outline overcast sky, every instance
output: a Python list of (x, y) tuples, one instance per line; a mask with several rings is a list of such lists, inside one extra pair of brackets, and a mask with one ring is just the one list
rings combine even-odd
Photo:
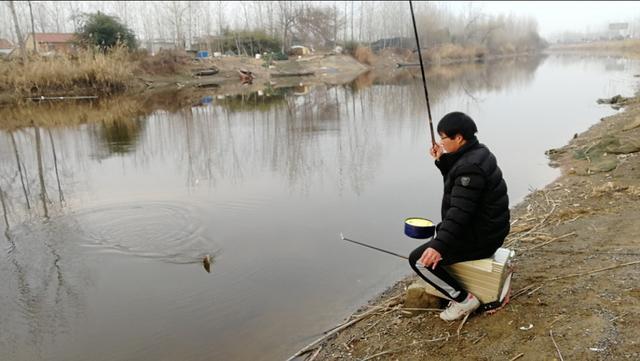
[[(589, 30), (593, 31), (611, 22), (625, 22), (640, 18), (640, 3), (636, 1), (545, 1), (481, 1), (472, 3), (471, 6), (482, 9), (487, 14), (503, 14), (528, 15), (534, 17), (538, 22), (540, 33), (544, 38), (563, 31), (574, 31), (583, 32)], [(452, 10), (463, 10), (470, 5), (470, 2), (452, 2), (448, 4)]]

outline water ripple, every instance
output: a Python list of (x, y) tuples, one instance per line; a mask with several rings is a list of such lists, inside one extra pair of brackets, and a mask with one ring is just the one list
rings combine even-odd
[(160, 259), (167, 262), (176, 263), (186, 263), (201, 262), (203, 255), (217, 253), (212, 249), (212, 242), (203, 235), (203, 225), (193, 209), (177, 204), (157, 202), (117, 204), (87, 209), (76, 212), (74, 216), (81, 228), (87, 246), (94, 246), (106, 251), (115, 252), (142, 257)]

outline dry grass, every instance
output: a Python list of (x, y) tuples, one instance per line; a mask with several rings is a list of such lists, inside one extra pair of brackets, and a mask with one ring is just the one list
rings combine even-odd
[(468, 46), (464, 47), (456, 44), (444, 44), (427, 52), (423, 52), (423, 56), (434, 64), (459, 61), (465, 60), (465, 61), (477, 59), (485, 57), (487, 53), (486, 48), (479, 46)]
[(113, 93), (124, 90), (132, 82), (135, 65), (129, 60), (127, 50), (123, 48), (116, 48), (106, 54), (85, 50), (73, 56), (39, 57), (41, 56), (32, 57), (25, 65), (18, 60), (0, 63), (0, 90), (10, 91), (15, 89), (15, 95), (21, 97), (47, 95), (69, 94), (79, 95), (89, 90), (95, 93)]

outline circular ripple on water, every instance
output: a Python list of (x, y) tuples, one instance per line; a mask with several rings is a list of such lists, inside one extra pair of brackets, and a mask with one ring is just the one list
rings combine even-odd
[(133, 203), (98, 207), (78, 212), (74, 215), (82, 230), (82, 236), (89, 245), (95, 245), (115, 251), (138, 256), (163, 259), (171, 262), (182, 263), (199, 261), (203, 255), (211, 253), (211, 244), (204, 238), (202, 224), (198, 218), (194, 216), (195, 212), (186, 207), (168, 203), (157, 203)]

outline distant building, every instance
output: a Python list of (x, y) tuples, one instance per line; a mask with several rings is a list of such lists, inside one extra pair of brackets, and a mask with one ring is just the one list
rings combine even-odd
[(25, 42), (25, 46), (28, 51), (34, 51), (34, 38), (35, 36), (36, 50), (39, 53), (70, 53), (75, 51), (77, 38), (74, 33), (29, 33)]
[(609, 26), (608, 36), (610, 40), (619, 40), (627, 38), (629, 38), (629, 24), (627, 23), (610, 23)]
[(14, 46), (13, 45), (10, 41), (6, 39), (0, 38), (0, 57), (8, 56), (14, 50)]

